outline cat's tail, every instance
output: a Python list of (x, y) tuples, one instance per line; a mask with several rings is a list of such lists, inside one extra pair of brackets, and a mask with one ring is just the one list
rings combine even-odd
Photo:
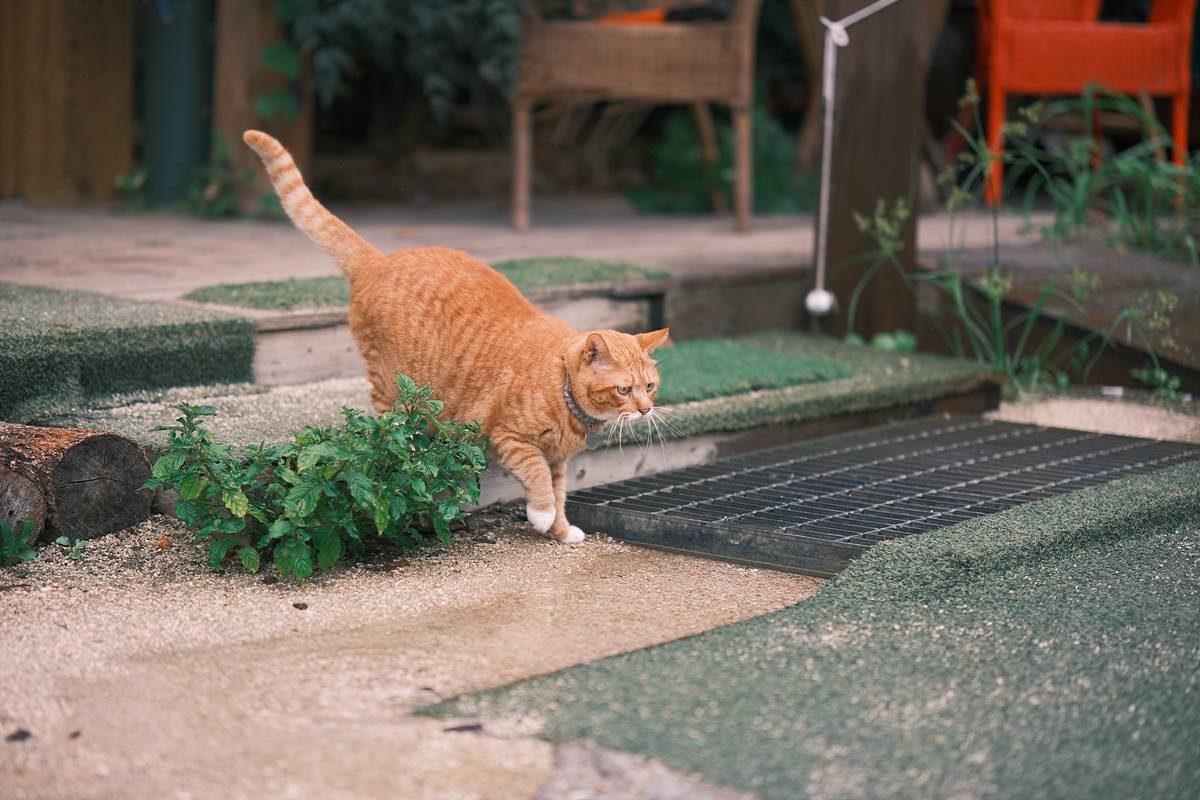
[(284, 209), (298, 229), (333, 256), (348, 279), (353, 280), (353, 274), (358, 264), (365, 259), (381, 253), (318, 202), (306, 185), (291, 155), (276, 139), (265, 133), (255, 130), (247, 130), (242, 137), (245, 143), (259, 155)]

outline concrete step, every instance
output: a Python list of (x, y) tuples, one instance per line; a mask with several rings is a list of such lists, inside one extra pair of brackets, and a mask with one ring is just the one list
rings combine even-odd
[[(753, 267), (742, 273), (716, 272), (679, 279), (664, 277), (655, 279), (526, 289), (526, 294), (540, 308), (581, 330), (604, 328), (637, 332), (670, 325), (674, 339), (724, 337), (774, 330), (801, 330), (807, 322), (803, 302), (810, 278), (808, 268)], [(253, 382), (266, 386), (287, 385), (362, 375), (365, 366), (348, 326), (344, 306), (292, 311), (268, 311), (239, 306), (183, 301), (187, 303), (251, 318), (257, 327)]]
[[(867, 425), (937, 413), (978, 413), (996, 406), (999, 398), (998, 376), (969, 362), (922, 355), (899, 356), (822, 337), (783, 333), (739, 338), (735, 341), (799, 356), (824, 358), (847, 366), (850, 377), (725, 396), (664, 407), (679, 434), (649, 443), (645, 428), (636, 428), (623, 438), (615, 436), (597, 449), (582, 453), (571, 462), (570, 486), (580, 488), (676, 468), (708, 463), (718, 458)], [(142, 443), (153, 454), (165, 445), (166, 435), (153, 428), (170, 423), (177, 414), (171, 405), (183, 401), (214, 406), (219, 413), (209, 426), (218, 439), (238, 446), (286, 441), (304, 425), (338, 425), (342, 406), (368, 410), (368, 382), (358, 377), (332, 379), (300, 385), (272, 386), (234, 385), (190, 388), (123, 397), (79, 413), (54, 419), (53, 423), (113, 430)], [(520, 499), (524, 495), (518, 483), (493, 463), (482, 477), (482, 504)]]

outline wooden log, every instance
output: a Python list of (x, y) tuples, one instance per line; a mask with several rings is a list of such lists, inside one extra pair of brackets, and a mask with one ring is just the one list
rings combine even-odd
[(150, 466), (141, 448), (130, 440), (110, 433), (75, 429), (44, 428), (0, 422), (0, 518), (10, 520), (33, 519), (35, 526), (34, 540), (44, 531), (50, 535), (84, 539), (95, 538), (131, 526), (149, 515), (151, 493), (140, 488), (150, 475)]

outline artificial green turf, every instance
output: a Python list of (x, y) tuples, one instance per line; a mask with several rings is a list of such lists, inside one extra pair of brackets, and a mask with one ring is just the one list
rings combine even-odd
[(685, 341), (659, 351), (654, 355), (660, 371), (661, 387), (657, 400), (667, 405), (740, 394), (762, 389), (771, 389), (850, 377), (851, 371), (841, 364), (814, 356), (801, 356), (746, 344), (727, 339)]
[[(567, 258), (543, 258), (511, 261), (495, 264), (495, 268), (511, 280), (521, 292), (531, 297), (567, 290), (578, 290), (669, 278), (667, 271), (625, 262)], [(237, 284), (223, 284), (196, 289), (183, 297), (196, 302), (219, 304), (266, 310), (292, 310), (345, 307), (349, 301), (350, 291), (346, 280), (339, 276)]]
[(555, 741), (578, 740), (659, 759), (668, 765), (766, 798), (847, 797), (1095, 798), (1196, 796), (1200, 772), (1200, 463), (1192, 463), (1055, 498), (873, 548), (806, 603), (742, 623), (444, 704), (425, 713), (489, 721), (508, 718), (540, 722), (540, 737)]
[(219, 304), (265, 310), (293, 310), (344, 307), (348, 304), (350, 295), (349, 285), (342, 276), (322, 277), (236, 284), (223, 284), (196, 289), (184, 295), (184, 299), (204, 303)]
[(203, 309), (134, 301), (85, 292), (67, 291), (0, 283), (0, 419), (23, 422), (71, 409), (78, 409), (101, 396), (150, 388), (251, 380), (255, 329), (249, 320)]
[(522, 293), (530, 296), (555, 291), (669, 279), (670, 273), (663, 269), (621, 261), (613, 261), (564, 257), (554, 258), (533, 258), (502, 262), (492, 265), (513, 282)]
[[(819, 359), (845, 371), (845, 376), (777, 388), (770, 391), (730, 394), (692, 402), (679, 402), (669, 412), (678, 438), (716, 431), (738, 431), (765, 425), (793, 423), (919, 403), (998, 385), (1004, 378), (988, 368), (968, 361), (921, 354), (898, 355), (866, 347), (851, 346), (833, 338), (790, 332), (778, 332), (737, 337), (726, 341), (799, 359)], [(710, 380), (718, 381), (721, 370), (734, 368), (733, 364), (714, 365)], [(639, 431), (626, 429), (621, 442), (628, 443), (639, 438)], [(659, 350), (655, 357), (665, 361), (667, 350)], [(662, 392), (670, 392), (668, 378), (664, 378)]]

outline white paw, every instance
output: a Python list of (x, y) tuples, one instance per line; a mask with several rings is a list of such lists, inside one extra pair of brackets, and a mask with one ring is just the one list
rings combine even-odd
[(526, 508), (528, 522), (539, 532), (543, 533), (547, 532), (553, 524), (556, 514), (555, 509), (551, 509), (542, 511), (536, 509), (533, 505), (529, 504)]
[(566, 535), (563, 539), (559, 540), (564, 544), (577, 544), (583, 542), (586, 537), (583, 531), (574, 525), (570, 526)]

